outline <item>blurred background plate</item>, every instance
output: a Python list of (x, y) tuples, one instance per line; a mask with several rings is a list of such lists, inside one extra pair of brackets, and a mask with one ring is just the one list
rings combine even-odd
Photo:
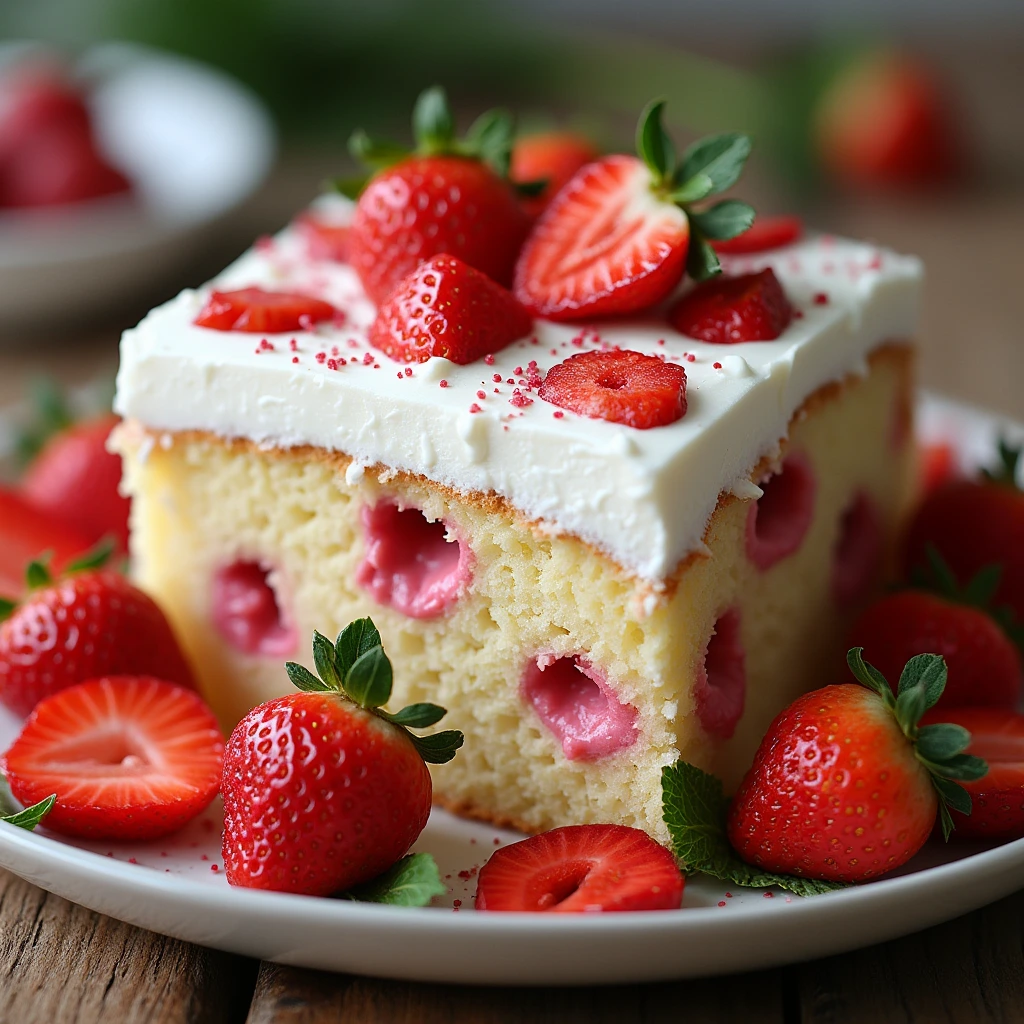
[[(73, 76), (86, 87), (100, 146), (133, 182), (134, 196), (93, 199), (49, 209), (0, 210), (0, 339), (30, 328), (34, 331), (74, 321), (131, 301), (132, 296), (152, 290), (195, 258), (225, 218), (252, 194), (269, 174), (275, 152), (275, 129), (256, 96), (227, 75), (195, 61), (133, 44), (111, 43), (88, 49), (72, 67)], [(32, 44), (15, 43), (0, 45), (0, 70), (47, 51)]]

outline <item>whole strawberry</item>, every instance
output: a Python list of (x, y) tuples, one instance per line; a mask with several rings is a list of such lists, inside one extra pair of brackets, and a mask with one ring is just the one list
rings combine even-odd
[(971, 798), (959, 783), (981, 778), (988, 769), (983, 760), (964, 753), (971, 735), (960, 726), (945, 724), (919, 726), (920, 716), (939, 701), (946, 682), (946, 667), (940, 656), (922, 653), (911, 659), (902, 672), (896, 697), (882, 674), (863, 660), (861, 648), (852, 649), (847, 660), (858, 683), (828, 686), (798, 698), (772, 723), (730, 807), (727, 826), (729, 840), (740, 858), (766, 871), (844, 882), (864, 881), (899, 867), (919, 850), (932, 831), (938, 810), (946, 837), (953, 828), (950, 808), (969, 815)]
[(1024, 622), (1024, 494), (1016, 483), (1021, 450), (999, 442), (1000, 466), (976, 479), (954, 479), (932, 490), (921, 504), (908, 526), (904, 546), (904, 568), (907, 574), (928, 566), (928, 547), (934, 547), (950, 567), (959, 583), (965, 586), (981, 570), (997, 565), (1002, 567), (1000, 581), (995, 593), (995, 601), (1010, 606), (1018, 622)]
[(518, 193), (507, 178), (514, 125), (510, 116), (502, 111), (487, 112), (476, 121), (464, 141), (456, 139), (452, 117), (443, 89), (431, 88), (419, 96), (412, 116), (416, 150), (411, 155), (392, 145), (374, 143), (362, 132), (355, 133), (350, 144), (353, 154), (377, 170), (360, 192), (347, 240), (348, 260), (357, 272), (369, 297), (379, 306), (418, 264), (437, 254), (447, 253), (474, 267), (502, 285), (509, 286), (518, 252), (529, 227), (529, 218), (520, 205)]
[(643, 111), (637, 129), (637, 156), (615, 154), (587, 164), (557, 193), (534, 227), (516, 264), (514, 292), (519, 301), (536, 315), (560, 321), (632, 313), (664, 300), (687, 272), (699, 281), (718, 273), (721, 267), (709, 240), (730, 239), (752, 225), (755, 213), (750, 206), (732, 198), (698, 211), (692, 205), (731, 187), (738, 180), (751, 148), (750, 138), (732, 132), (697, 141), (677, 161), (674, 144), (660, 121), (664, 101), (654, 101)]
[(21, 716), (29, 714), (39, 701), (83, 681), (106, 675), (147, 675), (194, 689), (193, 675), (164, 614), (154, 601), (117, 572), (92, 566), (86, 561), (71, 566), (68, 573), (54, 582), (43, 563), (31, 563), (28, 572), (29, 593), (19, 605), (7, 604), (0, 609), (6, 615), (0, 625), (0, 701)]
[(529, 186), (536, 182), (543, 182), (543, 191), (523, 200), (523, 207), (533, 217), (538, 216), (567, 182), (584, 166), (598, 158), (599, 154), (593, 142), (585, 136), (568, 132), (548, 132), (517, 138), (512, 149), (510, 175), (513, 181)]
[(887, 595), (866, 608), (849, 631), (849, 646), (860, 646), (883, 675), (892, 679), (913, 655), (926, 650), (943, 656), (949, 677), (938, 707), (981, 706), (1015, 708), (1021, 695), (1022, 675), (1021, 655), (1008, 630), (1019, 632), (1010, 618), (991, 607), (991, 598), (1000, 573), (981, 571), (966, 588), (959, 587), (943, 560), (932, 550), (932, 574), (921, 578), (921, 584), (935, 589), (910, 589)]
[(223, 855), (227, 880), (234, 885), (314, 895), (335, 894), (378, 876), (405, 855), (426, 824), (430, 812), (432, 789), (426, 763), (446, 763), (464, 741), (461, 733), (451, 730), (420, 738), (407, 730), (434, 725), (446, 712), (434, 704), (414, 704), (392, 715), (382, 709), (392, 690), (392, 669), (371, 619), (361, 619), (347, 626), (334, 643), (314, 632), (313, 654), (319, 678), (295, 662), (286, 665), (290, 680), (302, 691), (259, 705), (239, 722), (227, 743), (222, 784), (225, 816)]

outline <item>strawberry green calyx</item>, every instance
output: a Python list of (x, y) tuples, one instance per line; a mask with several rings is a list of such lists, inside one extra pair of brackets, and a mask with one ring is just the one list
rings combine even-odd
[(983, 567), (962, 587), (948, 564), (933, 544), (927, 543), (926, 548), (927, 567), (916, 566), (910, 573), (911, 586), (931, 592), (953, 603), (977, 609), (989, 615), (1002, 629), (1024, 655), (1024, 624), (1020, 623), (1013, 609), (1007, 605), (995, 605), (994, 600), (1005, 568), (999, 564), (991, 564)]
[[(372, 139), (362, 128), (355, 131), (349, 141), (349, 149), (352, 155), (375, 173), (413, 156), (457, 156), (479, 160), (489, 166), (501, 178), (508, 179), (515, 128), (515, 117), (507, 110), (500, 108), (487, 111), (475, 120), (463, 138), (457, 137), (454, 120), (444, 89), (435, 85), (421, 93), (415, 103), (412, 120), (415, 148), (411, 150), (398, 144)], [(352, 198), (357, 198), (368, 179), (364, 177), (355, 179), (339, 179), (333, 182), (335, 189)], [(537, 194), (544, 189), (545, 181), (515, 184), (516, 191), (523, 195)]]
[(431, 703), (412, 704), (395, 713), (386, 712), (383, 707), (391, 697), (393, 681), (392, 666), (384, 651), (379, 632), (369, 617), (351, 622), (338, 636), (334, 645), (324, 634), (314, 631), (312, 645), (317, 676), (298, 663), (288, 662), (285, 667), (290, 680), (298, 689), (307, 692), (330, 692), (337, 693), (380, 718), (405, 731), (426, 763), (441, 764), (450, 761), (464, 742), (463, 734), (456, 730), (448, 730), (426, 736), (415, 735), (408, 730), (426, 728), (440, 722), (447, 710)]
[(988, 766), (983, 759), (964, 753), (971, 740), (970, 733), (961, 726), (950, 724), (919, 725), (921, 716), (938, 702), (946, 686), (947, 670), (943, 657), (932, 654), (918, 654), (908, 661), (901, 674), (895, 696), (884, 675), (863, 659), (863, 648), (857, 647), (848, 651), (847, 660), (850, 670), (858, 682), (877, 694), (895, 718), (906, 738), (913, 745), (915, 756), (928, 771), (939, 800), (939, 810), (944, 838), (948, 839), (954, 827), (950, 807), (968, 816), (971, 812), (971, 796), (959, 783), (979, 779), (987, 774)]
[(1020, 490), (1018, 483), (1018, 471), (1022, 453), (1022, 446), (1013, 446), (1004, 438), (1000, 438), (997, 447), (999, 463), (995, 469), (982, 469), (982, 477), (990, 483), (1008, 487), (1015, 490)]
[(698, 140), (677, 159), (674, 145), (661, 120), (665, 100), (657, 99), (648, 104), (641, 115), (636, 132), (636, 151), (652, 174), (652, 189), (660, 199), (677, 205), (686, 212), (690, 228), (690, 238), (687, 256), (687, 271), (694, 280), (702, 281), (721, 272), (720, 262), (709, 241), (730, 239), (746, 231), (754, 223), (755, 211), (749, 204), (733, 199), (723, 200), (701, 210), (692, 210), (692, 205), (728, 189), (738, 181), (752, 147), (751, 137), (740, 133), (725, 133)]

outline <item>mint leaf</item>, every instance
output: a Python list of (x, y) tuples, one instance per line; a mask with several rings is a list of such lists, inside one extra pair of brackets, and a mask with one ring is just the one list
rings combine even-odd
[(382, 710), (377, 713), (394, 724), (409, 728), (426, 728), (439, 722), (447, 713), (446, 708), (430, 703), (417, 703), (406, 707), (393, 714)]
[(685, 151), (677, 178), (679, 183), (685, 183), (698, 174), (704, 174), (711, 180), (714, 193), (726, 190), (736, 183), (751, 152), (752, 144), (750, 137), (740, 133), (724, 133), (699, 140)]
[(695, 225), (702, 236), (712, 239), (721, 240), (731, 239), (750, 228), (755, 219), (755, 211), (750, 205), (742, 201), (729, 199), (722, 201), (701, 212), (692, 212), (688, 214), (691, 224)]
[(740, 860), (729, 844), (726, 832), (727, 802), (719, 779), (680, 759), (673, 765), (662, 769), (663, 818), (670, 834), (673, 850), (685, 873), (700, 872), (739, 886), (761, 888), (776, 886), (803, 896), (815, 895), (847, 887), (842, 883), (765, 872)]
[(338, 634), (335, 647), (335, 663), (340, 674), (345, 675), (358, 658), (375, 647), (382, 645), (381, 637), (371, 618), (367, 617), (352, 622)]
[(365, 708), (374, 709), (382, 707), (390, 698), (393, 682), (392, 666), (381, 645), (377, 645), (359, 656), (346, 673), (344, 680), (344, 690), (356, 703)]
[(342, 897), (351, 900), (409, 907), (427, 906), (434, 896), (444, 895), (447, 890), (441, 880), (439, 870), (433, 857), (425, 852), (406, 855), (383, 874), (344, 893)]
[(286, 672), (292, 684), (298, 689), (305, 692), (331, 692), (332, 689), (301, 665), (293, 662), (287, 662), (285, 666)]
[(57, 798), (56, 794), (52, 794), (41, 801), (25, 809), (9, 814), (0, 816), (0, 820), (25, 829), (31, 831), (39, 824), (52, 808)]

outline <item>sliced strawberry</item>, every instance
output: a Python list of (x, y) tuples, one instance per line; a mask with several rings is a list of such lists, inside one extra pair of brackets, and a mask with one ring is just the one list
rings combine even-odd
[(644, 309), (663, 299), (679, 283), (685, 268), (690, 231), (686, 213), (672, 203), (659, 201), (652, 192), (652, 172), (635, 156), (613, 155), (587, 165), (558, 193), (527, 240), (516, 267), (514, 290), (517, 298), (537, 315), (558, 321), (626, 313)]
[(154, 675), (185, 686), (193, 686), (192, 672), (164, 615), (154, 601), (120, 575), (107, 569), (78, 572), (33, 590), (0, 626), (0, 701), (19, 714), (27, 715), (40, 700), (80, 682), (107, 674), (137, 674)]
[(88, 538), (73, 527), (30, 505), (19, 494), (0, 487), (0, 597), (14, 599), (21, 597), (26, 585), (25, 574), (26, 566), (47, 552), (51, 552), (50, 567), (58, 573), (77, 556), (84, 554), (90, 546)]
[(761, 252), (783, 247), (799, 240), (803, 233), (803, 224), (799, 217), (787, 215), (765, 217), (759, 216), (751, 227), (730, 239), (717, 241), (711, 243), (719, 254), (737, 255)]
[(308, 212), (299, 216), (295, 222), (295, 226), (305, 241), (308, 253), (314, 259), (346, 263), (349, 255), (349, 226), (324, 222)]
[(477, 910), (567, 913), (679, 909), (685, 882), (671, 853), (639, 829), (609, 823), (560, 827), (496, 851), (480, 872), (475, 904)]
[(400, 283), (389, 299), (380, 309), (368, 335), (372, 344), (399, 362), (423, 362), (433, 356), (440, 356), (460, 364), (468, 364), (497, 351), (530, 332), (532, 318), (508, 291), (477, 270), (451, 255), (440, 254), (421, 264)]
[(122, 471), (121, 458), (106, 449), (107, 438), (120, 419), (115, 415), (107, 414), (75, 424), (51, 437), (29, 467), (20, 484), (20, 491), (34, 507), (78, 529), (91, 545), (106, 537), (113, 537), (122, 552), (127, 550), (130, 500), (119, 492)]
[(67, 835), (125, 840), (156, 838), (178, 830), (210, 804), (219, 788), (224, 742), (214, 715), (194, 692), (151, 677), (113, 676), (91, 680), (65, 690), (39, 704), (4, 757), (1, 765), (15, 796), (27, 806), (55, 793), (58, 799), (45, 821), (46, 827)]
[(689, 337), (712, 343), (726, 344), (777, 339), (792, 320), (793, 309), (772, 269), (766, 268), (760, 272), (732, 277), (720, 277), (699, 285), (688, 293), (674, 306), (669, 315), (670, 322), (675, 329)]
[(225, 292), (215, 289), (194, 321), (196, 325), (218, 330), (268, 334), (310, 329), (314, 323), (333, 318), (336, 312), (333, 306), (322, 300), (301, 293), (268, 291), (258, 286)]
[(542, 181), (546, 183), (541, 193), (522, 199), (523, 206), (531, 216), (537, 217), (555, 196), (582, 167), (598, 158), (599, 154), (593, 142), (584, 136), (566, 132), (548, 132), (516, 139), (512, 149), (510, 177), (513, 182), (524, 184)]
[(581, 352), (552, 367), (538, 391), (539, 397), (552, 404), (590, 418), (599, 418), (641, 429), (667, 425), (680, 419), (686, 413), (686, 374), (681, 366), (630, 350)]
[(954, 836), (998, 840), (1024, 838), (1024, 715), (1000, 709), (963, 707), (927, 713), (923, 723), (949, 722), (966, 728), (972, 737), (966, 751), (988, 762), (988, 773), (980, 779), (962, 783), (972, 798), (972, 808), (969, 816), (953, 811), (952, 815), (955, 825)]

